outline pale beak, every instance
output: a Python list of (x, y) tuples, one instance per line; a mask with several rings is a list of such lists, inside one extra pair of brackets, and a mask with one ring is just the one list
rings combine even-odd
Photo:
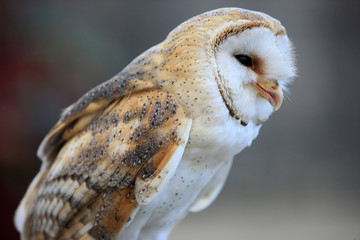
[(254, 83), (253, 84), (258, 91), (260, 96), (264, 98), (273, 106), (275, 110), (279, 109), (282, 103), (283, 99), (283, 93), (281, 88), (276, 80), (270, 81), (261, 79)]

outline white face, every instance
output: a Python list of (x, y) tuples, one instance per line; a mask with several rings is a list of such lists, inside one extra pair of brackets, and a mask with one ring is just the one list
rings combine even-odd
[(256, 124), (260, 124), (268, 119), (271, 113), (276, 109), (280, 107), (282, 100), (282, 89), (286, 91), (286, 86), (295, 75), (295, 68), (292, 54), (291, 43), (286, 35), (274, 35), (269, 29), (260, 27), (249, 29), (229, 37), (222, 43), (218, 46), (216, 53), (216, 60), (220, 78), (220, 87), (223, 93), (224, 100), (235, 116), (246, 123), (252, 121)]

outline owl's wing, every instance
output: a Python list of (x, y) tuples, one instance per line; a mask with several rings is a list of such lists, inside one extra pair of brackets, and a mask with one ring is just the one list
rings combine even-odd
[(42, 142), (38, 150), (37, 155), (42, 161), (42, 165), (39, 172), (32, 182), (16, 211), (15, 218), (15, 225), (19, 232), (22, 232), (25, 220), (29, 210), (34, 204), (37, 198), (36, 194), (41, 183), (47, 175), (50, 167), (56, 158), (60, 150), (66, 142), (83, 130), (88, 126), (97, 114), (103, 111), (113, 102), (117, 99), (121, 99), (125, 96), (148, 89), (157, 89), (158, 87), (154, 82), (143, 80), (136, 78), (136, 74), (128, 74), (125, 70), (107, 81), (90, 90), (76, 102), (63, 111), (59, 121), (47, 135)]
[(203, 210), (209, 206), (211, 205), (211, 204), (216, 198), (219, 194), (224, 185), (228, 175), (231, 168), (232, 163), (233, 159), (229, 159), (229, 160), (225, 162), (223, 166), (221, 166), (221, 167), (217, 173), (211, 180), (205, 188), (201, 191), (197, 200), (191, 207), (190, 210), (192, 212), (198, 212)]
[(22, 236), (37, 239), (51, 238), (70, 239), (102, 238), (111, 239), (115, 238), (125, 224), (130, 221), (139, 206), (151, 202), (162, 190), (168, 183), (181, 159), (190, 132), (191, 122), (184, 110), (175, 100), (173, 96), (160, 90), (143, 90), (113, 101), (104, 108), (96, 106), (97, 111), (84, 114), (73, 123), (64, 127), (58, 126), (49, 134), (50, 138), (56, 134), (58, 139), (66, 139), (62, 144), (57, 146), (58, 152), (52, 163), (42, 169), (35, 183), (29, 191), (37, 191), (31, 210), (27, 214)]

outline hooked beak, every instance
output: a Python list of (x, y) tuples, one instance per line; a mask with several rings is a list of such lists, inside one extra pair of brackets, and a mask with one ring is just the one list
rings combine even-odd
[(282, 103), (283, 99), (283, 93), (281, 88), (279, 85), (278, 81), (274, 80), (274, 81), (263, 80), (261, 79), (254, 83), (253, 84), (261, 97), (265, 98), (274, 108), (275, 110), (279, 109)]

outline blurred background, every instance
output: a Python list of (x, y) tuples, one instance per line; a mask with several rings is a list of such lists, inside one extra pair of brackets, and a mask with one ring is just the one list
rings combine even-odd
[(36, 150), (42, 139), (58, 119), (60, 111), (91, 88), (115, 75), (135, 57), (151, 46), (163, 40), (169, 32), (180, 23), (197, 14), (220, 7), (241, 7), (264, 12), (280, 20), (285, 26), (296, 48), (297, 55), (298, 77), (291, 87), (291, 93), (281, 108), (263, 127), (253, 145), (237, 156), (230, 175), (222, 193), (212, 206), (203, 212), (189, 215), (171, 234), (170, 240), (187, 239), (255, 239), (360, 240), (360, 125), (359, 33), (359, 1), (336, 0), (267, 0), (217, 1), (213, 0), (155, 1), (98, 1), (94, 0), (70, 1), (7, 1), (1, 0), (0, 5), (0, 190), (0, 239), (19, 239), (13, 225), (13, 214), (28, 185), (40, 166), (40, 162), (36, 157)]

